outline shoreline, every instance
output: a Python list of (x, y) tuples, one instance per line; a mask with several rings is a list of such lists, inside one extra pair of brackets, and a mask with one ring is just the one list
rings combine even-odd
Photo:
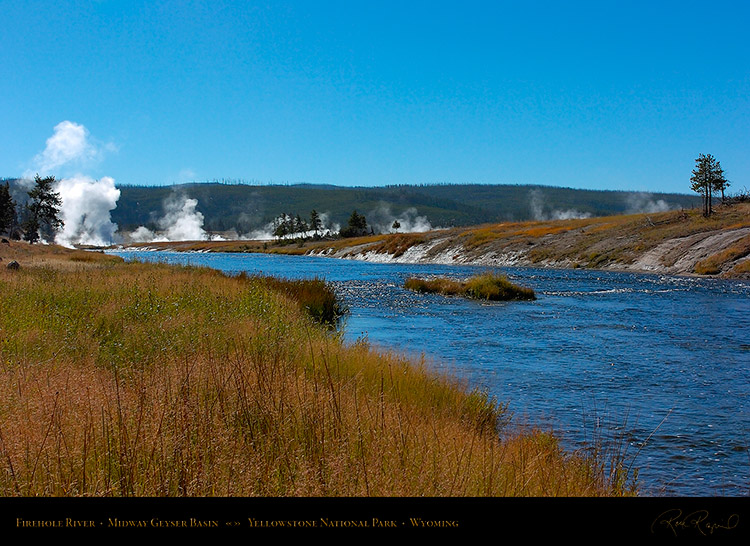
[(304, 255), (380, 263), (398, 263), (483, 266), (492, 267), (531, 267), (633, 272), (706, 278), (750, 279), (750, 203), (722, 207), (709, 219), (693, 211), (674, 211), (663, 213), (553, 221), (508, 223), (445, 229), (416, 233), (394, 233), (352, 238), (290, 242), (245, 240), (130, 243), (106, 249), (153, 251), (253, 253)]
[[(199, 250), (191, 249), (182, 249), (172, 246), (158, 247), (123, 245), (109, 247), (91, 248), (86, 250), (103, 251), (107, 253), (128, 252), (175, 252), (187, 254), (208, 254), (213, 253), (240, 254), (296, 255), (314, 258), (356, 261), (378, 264), (397, 264), (432, 265), (486, 267), (497, 268), (509, 267), (546, 269), (553, 270), (579, 270), (661, 275), (701, 279), (713, 279), (725, 281), (737, 281), (748, 280), (748, 277), (718, 277), (714, 275), (700, 274), (692, 272), (674, 272), (660, 267), (644, 268), (639, 268), (621, 264), (616, 264), (609, 267), (577, 267), (573, 265), (561, 263), (534, 263), (530, 261), (520, 261), (497, 259), (493, 261), (484, 260), (458, 261), (451, 261), (443, 259), (413, 260), (406, 260), (387, 255), (372, 253), (365, 253), (349, 255), (331, 255), (325, 252), (310, 252), (302, 254), (296, 253), (253, 251), (233, 251), (206, 249)], [(178, 244), (182, 243), (199, 244), (203, 241), (181, 241), (172, 243)], [(259, 241), (245, 240), (237, 240), (243, 243), (256, 243)]]

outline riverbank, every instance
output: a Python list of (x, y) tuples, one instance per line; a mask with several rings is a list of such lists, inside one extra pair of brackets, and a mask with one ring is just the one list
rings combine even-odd
[(728, 278), (750, 278), (750, 202), (718, 208), (713, 217), (705, 218), (697, 211), (674, 211), (662, 213), (540, 222), (507, 223), (418, 234), (396, 234), (380, 240), (362, 240), (312, 249), (307, 253), (323, 256), (381, 262), (424, 263), (499, 266), (522, 266), (599, 269), (658, 273), (674, 275), (701, 275)]
[(375, 262), (448, 264), (494, 266), (521, 266), (600, 269), (680, 275), (698, 275), (723, 278), (750, 278), (750, 203), (738, 203), (731, 205), (718, 205), (712, 217), (706, 218), (697, 210), (670, 211), (661, 213), (532, 222), (515, 222), (439, 230), (422, 233), (375, 235), (357, 238), (296, 243), (286, 242), (234, 241), (146, 243), (130, 246), (137, 249), (150, 248), (164, 250), (213, 252), (259, 252), (310, 255)]
[(0, 495), (11, 496), (618, 496), (634, 493), (616, 454), (599, 445), (593, 452), (569, 453), (548, 432), (518, 428), (508, 423), (504, 406), (485, 394), (398, 355), (376, 351), (364, 342), (345, 344), (337, 333), (314, 322), (295, 298), (296, 292), (258, 277), (231, 277), (210, 269), (124, 262), (108, 255), (14, 242), (0, 250), (4, 264), (16, 258), (21, 268), (0, 270), (0, 330), (4, 335), (0, 349), (1, 449)]

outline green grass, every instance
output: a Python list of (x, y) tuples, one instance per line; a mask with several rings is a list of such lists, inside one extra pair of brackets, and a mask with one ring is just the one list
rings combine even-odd
[(465, 281), (458, 281), (446, 278), (425, 279), (413, 278), (406, 279), (405, 288), (423, 293), (438, 293), (446, 295), (457, 295), (475, 299), (497, 301), (522, 300), (535, 300), (536, 296), (532, 289), (512, 284), (505, 276), (489, 273), (475, 276)]

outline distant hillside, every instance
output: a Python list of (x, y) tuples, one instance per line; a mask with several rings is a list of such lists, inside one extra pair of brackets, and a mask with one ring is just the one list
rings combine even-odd
[(242, 234), (265, 226), (281, 213), (308, 216), (311, 210), (327, 213), (331, 222), (344, 225), (354, 209), (365, 215), (370, 225), (390, 226), (394, 219), (424, 217), (432, 227), (469, 226), (488, 222), (557, 219), (609, 215), (633, 212), (653, 212), (670, 209), (699, 207), (700, 198), (696, 195), (583, 190), (542, 186), (506, 185), (461, 185), (391, 186), (370, 188), (309, 185), (267, 186), (229, 185), (214, 183), (196, 183), (169, 187), (122, 187), (117, 209), (112, 212), (112, 218), (124, 231), (152, 223), (161, 216), (164, 202), (175, 192), (198, 200), (197, 210), (204, 215), (207, 231), (223, 231), (233, 229)]
[[(505, 221), (548, 220), (578, 218), (699, 207), (699, 195), (586, 190), (544, 186), (518, 185), (407, 185), (376, 187), (342, 187), (326, 185), (260, 185), (209, 183), (192, 183), (172, 186), (120, 186), (121, 194), (111, 217), (122, 232), (131, 231), (140, 226), (157, 229), (159, 219), (165, 215), (165, 204), (176, 195), (197, 200), (196, 210), (203, 215), (205, 230), (212, 232), (236, 231), (240, 236), (263, 228), (282, 213), (308, 218), (311, 210), (326, 214), (329, 224), (345, 225), (353, 210), (365, 215), (369, 225), (386, 232), (396, 218), (402, 223), (402, 231), (423, 231), (430, 227), (457, 227)], [(11, 186), (17, 186), (15, 179), (2, 179), (11, 181)]]

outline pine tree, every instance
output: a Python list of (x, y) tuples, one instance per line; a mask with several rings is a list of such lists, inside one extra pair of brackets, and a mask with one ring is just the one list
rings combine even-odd
[(297, 214), (294, 223), (294, 234), (303, 234), (307, 232), (308, 228), (307, 223), (303, 220), (299, 214)]
[(367, 224), (365, 216), (360, 214), (355, 210), (354, 210), (348, 221), (347, 227), (340, 230), (340, 235), (343, 237), (352, 237), (361, 236), (367, 234)]
[(715, 190), (721, 192), (721, 198), (723, 204), (725, 201), (725, 190), (731, 185), (724, 176), (724, 172), (717, 160), (717, 171), (718, 169), (717, 177), (714, 183)]
[(310, 214), (310, 226), (313, 231), (314, 229), (315, 236), (318, 236), (318, 233), (322, 227), (322, 222), (319, 215), (315, 209), (313, 209)]
[(22, 227), (24, 232), (24, 239), (32, 244), (38, 242), (39, 238), (39, 230), (40, 226), (38, 220), (36, 216), (30, 214), (27, 218)]
[(63, 227), (63, 222), (60, 218), (60, 207), (62, 203), (59, 193), (54, 191), (55, 177), (51, 176), (42, 178), (37, 174), (34, 181), (34, 187), (28, 193), (31, 201), (26, 206), (27, 216), (23, 226), (25, 239), (32, 243), (36, 242), (39, 238), (40, 233), (47, 241), (52, 241), (56, 232)]
[(274, 219), (274, 230), (273, 234), (279, 239), (284, 238), (289, 232), (289, 225), (286, 214), (282, 213), (281, 215)]
[(696, 166), (692, 172), (691, 181), (691, 189), (703, 196), (703, 214), (707, 217), (711, 215), (712, 211), (712, 197), (714, 192), (721, 191), (723, 197), (725, 188), (729, 185), (724, 176), (724, 173), (718, 160), (710, 154), (699, 154), (699, 157), (695, 160)]
[(0, 185), (0, 234), (4, 234), (4, 233), (13, 231), (17, 221), (16, 204), (10, 194), (9, 184), (7, 181), (5, 185)]

